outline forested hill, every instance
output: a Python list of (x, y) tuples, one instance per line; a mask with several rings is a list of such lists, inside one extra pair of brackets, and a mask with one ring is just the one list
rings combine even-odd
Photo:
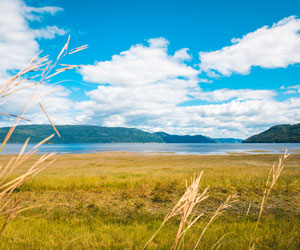
[(217, 143), (217, 141), (211, 138), (205, 136), (199, 135), (189, 136), (191, 135), (172, 135), (162, 132), (156, 132), (158, 133), (153, 133), (159, 136), (167, 143)]
[[(233, 142), (239, 142), (239, 140), (230, 138), (214, 139), (201, 135), (172, 135), (162, 132), (153, 133), (145, 132), (135, 128), (113, 127), (107, 127), (84, 125), (57, 125), (56, 127), (62, 137), (60, 139), (56, 134), (48, 143), (210, 143)], [(30, 137), (30, 143), (37, 143), (54, 133), (54, 131), (51, 125), (21, 125), (16, 127), (15, 131), (9, 141), (9, 143), (24, 143), (27, 138)], [(0, 141), (3, 141), (10, 127), (0, 128)]]
[(300, 143), (300, 123), (293, 125), (291, 125), (287, 124), (274, 126), (267, 130), (259, 134), (252, 136), (242, 142), (245, 143)]
[[(56, 135), (49, 141), (52, 143), (124, 143), (122, 142), (131, 143), (135, 143), (139, 142), (143, 143), (152, 142), (164, 142), (160, 136), (146, 132), (133, 128), (111, 127), (106, 127), (83, 125), (57, 125), (56, 127), (62, 137), (60, 138)], [(21, 125), (16, 127), (15, 131), (9, 141), (9, 143), (23, 143), (30, 136), (30, 143), (35, 143), (39, 142), (50, 135), (54, 133), (54, 131), (51, 125)], [(5, 127), (6, 128), (0, 128), (0, 139), (2, 142), (9, 128)]]

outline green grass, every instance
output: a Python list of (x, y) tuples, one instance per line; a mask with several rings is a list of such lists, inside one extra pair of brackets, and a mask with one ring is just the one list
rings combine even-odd
[[(215, 156), (142, 155), (126, 153), (103, 153), (99, 154), (69, 155), (59, 155), (56, 162), (14, 193), (16, 197), (26, 204), (31, 205), (43, 204), (42, 207), (26, 211), (10, 222), (0, 243), (0, 249), (141, 249), (160, 225), (164, 217), (185, 191), (185, 180), (204, 170), (200, 186), (202, 190), (209, 185), (209, 198), (199, 206), (199, 210), (206, 214), (188, 233), (185, 238), (185, 249), (191, 249), (205, 224), (218, 206), (230, 194), (238, 192), (240, 199), (235, 205), (209, 227), (202, 240), (199, 249), (210, 249), (219, 238), (226, 233), (231, 233), (223, 239), (220, 249), (248, 249), (248, 247), (258, 214), (265, 183), (270, 168), (278, 159), (278, 155), (239, 155)], [(257, 249), (300, 249), (300, 157), (298, 153), (287, 160), (285, 167), (267, 202), (258, 231)], [(178, 217), (168, 223), (149, 246), (150, 249), (170, 249), (177, 231)], [(9, 156), (1, 156), (0, 163), (8, 162)], [(250, 202), (251, 207), (248, 217), (246, 213)]]

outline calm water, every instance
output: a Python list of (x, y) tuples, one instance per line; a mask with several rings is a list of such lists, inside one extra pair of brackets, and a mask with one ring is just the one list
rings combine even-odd
[[(211, 154), (213, 155), (218, 154), (239, 153), (262, 154), (277, 153), (275, 154), (283, 153), (287, 148), (290, 153), (300, 153), (300, 143), (294, 143), (262, 144), (252, 144), (230, 143), (225, 144), (205, 143), (176, 143), (172, 144), (158, 143), (101, 143), (97, 144), (58, 144), (42, 145), (37, 153), (42, 154), (52, 152), (56, 152), (59, 154), (97, 153), (95, 152), (115, 151), (136, 152), (150, 154), (166, 153), (173, 154), (197, 154), (204, 155)], [(1, 154), (16, 154), (20, 151), (22, 144), (7, 144)], [(29, 149), (35, 145), (28, 145), (28, 149)]]

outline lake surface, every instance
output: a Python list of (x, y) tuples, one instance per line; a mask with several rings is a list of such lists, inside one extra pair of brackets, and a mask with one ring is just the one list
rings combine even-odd
[[(38, 154), (43, 154), (52, 152), (56, 152), (58, 154), (69, 154), (92, 153), (112, 151), (136, 152), (146, 154), (174, 154), (187, 155), (191, 154), (208, 155), (233, 154), (245, 153), (252, 154), (279, 154), (284, 153), (287, 148), (290, 153), (300, 153), (300, 143), (269, 143), (271, 144), (253, 143), (246, 144), (238, 143), (226, 143), (222, 144), (210, 143), (136, 143), (95, 143), (93, 144), (54, 144), (42, 145), (39, 149)], [(7, 144), (1, 154), (18, 154), (23, 144)], [(34, 144), (28, 145), (28, 150), (34, 146)]]

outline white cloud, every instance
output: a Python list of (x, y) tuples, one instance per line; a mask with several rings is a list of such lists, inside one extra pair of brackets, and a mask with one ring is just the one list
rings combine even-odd
[[(17, 0), (1, 0), (0, 3), (0, 81), (8, 77), (7, 71), (10, 70), (20, 69), (29, 62), (34, 55), (39, 51), (39, 45), (35, 39), (38, 37), (46, 37), (43, 29), (36, 31), (30, 28), (26, 18), (26, 13), (28, 13), (28, 8), (23, 1)], [(63, 35), (63, 30), (53, 26), (45, 29), (49, 31), (51, 36), (46, 38), (52, 38), (53, 35)], [(37, 7), (30, 10), (41, 13), (49, 12), (53, 14), (59, 10), (52, 7), (39, 9)]]
[(221, 102), (226, 101), (231, 99), (244, 100), (272, 100), (274, 96), (278, 95), (275, 91), (271, 90), (262, 90), (242, 89), (220, 89), (216, 90), (207, 92), (197, 92), (193, 94), (195, 98), (197, 98), (211, 102)]
[(64, 11), (63, 10), (63, 8), (58, 7), (54, 6), (36, 7), (23, 6), (23, 14), (25, 18), (31, 21), (41, 21), (43, 17), (43, 15), (48, 13), (49, 14), (54, 15), (58, 12)]
[[(172, 55), (168, 54), (167, 46), (169, 42), (164, 39), (150, 39), (149, 46), (136, 45), (118, 55), (114, 55), (110, 61), (97, 62), (93, 65), (85, 65), (80, 72), (86, 81), (101, 84), (94, 90), (85, 93), (91, 100), (76, 103), (76, 107), (86, 118), (85, 123), (108, 126), (116, 126), (135, 127), (148, 131), (164, 131), (175, 134), (203, 134), (214, 137), (240, 137), (244, 138), (279, 123), (296, 123), (300, 118), (300, 99), (293, 99), (283, 102), (273, 100), (277, 93), (271, 90), (236, 89), (237, 90), (225, 89), (203, 92), (197, 84), (204, 80), (197, 78), (198, 71), (183, 62), (190, 57), (186, 55), (187, 49), (179, 50)], [(218, 102), (213, 104), (200, 104), (199, 100), (210, 102)], [(189, 106), (183, 106), (184, 101)], [(193, 106), (190, 102), (194, 102)]]
[(295, 86), (290, 86), (286, 87), (286, 89), (295, 90), (295, 92), (296, 92), (300, 93), (300, 85), (293, 85)]
[(281, 86), (280, 89), (283, 90), (287, 90), (283, 93), (288, 94), (293, 94), (300, 93), (300, 85), (296, 85), (292, 86)]
[[(150, 46), (144, 46), (139, 44), (131, 47), (129, 50), (121, 52), (120, 55), (114, 55), (111, 61), (97, 62), (93, 65), (85, 65), (80, 71), (85, 81), (97, 83), (107, 83), (119, 86), (139, 86), (158, 83), (168, 80), (176, 79), (179, 77), (190, 79), (197, 79), (198, 71), (182, 62), (189, 57), (186, 50), (177, 51), (173, 57), (167, 54), (167, 47), (168, 42), (162, 38), (157, 39), (152, 39), (148, 40)], [(191, 81), (182, 81), (182, 84), (189, 84)], [(195, 85), (194, 80), (191, 85)]]
[[(300, 119), (300, 98), (295, 98), (282, 102), (271, 100), (245, 100), (243, 101), (233, 100), (227, 103), (199, 105), (193, 106), (179, 106), (169, 107), (162, 105), (147, 109), (138, 105), (126, 106), (126, 100), (119, 102), (119, 106), (113, 102), (99, 102), (99, 100), (94, 100), (80, 103), (76, 108), (81, 109), (89, 123), (107, 126), (115, 126), (136, 127), (148, 131), (163, 131), (174, 134), (202, 134), (214, 137), (229, 137), (244, 138), (263, 131), (273, 125), (285, 123), (298, 123)], [(121, 103), (125, 103), (123, 107)]]
[(46, 28), (44, 28), (33, 30), (35, 37), (41, 39), (39, 38), (52, 39), (57, 35), (59, 35), (61, 36), (66, 34), (68, 32), (64, 29), (62, 28), (58, 28), (55, 24), (54, 26), (46, 26)]
[(273, 100), (252, 100), (240, 101), (234, 100), (227, 103), (177, 107), (170, 112), (166, 111), (164, 116), (162, 116), (157, 120), (152, 120), (151, 127), (156, 123), (158, 127), (162, 127), (167, 131), (171, 133), (190, 134), (203, 134), (214, 137), (229, 137), (244, 138), (263, 131), (273, 125), (285, 123), (298, 123), (300, 119), (300, 98), (294, 98), (284, 102), (280, 102)]
[(197, 82), (202, 83), (211, 83), (214, 81), (207, 79), (199, 79), (199, 81)]
[(291, 64), (295, 64), (300, 62), (300, 20), (294, 16), (290, 16), (272, 25), (271, 27), (265, 26), (253, 32), (247, 34), (241, 38), (233, 38), (232, 41), (233, 45), (225, 47), (219, 50), (210, 52), (200, 52), (200, 69), (210, 73), (215, 71), (225, 76), (229, 76), (233, 73), (248, 74), (252, 67), (256, 66), (264, 68), (279, 68), (286, 67)]
[(169, 41), (166, 39), (162, 37), (158, 38), (154, 38), (148, 39), (148, 44), (149, 42), (150, 47), (155, 48), (167, 48), (168, 44), (169, 46)]
[[(25, 66), (35, 56), (39, 50), (39, 45), (35, 38), (47, 38), (51, 39), (56, 35), (62, 35), (66, 32), (56, 26), (49, 26), (36, 30), (30, 28), (27, 19), (35, 20), (39, 20), (42, 14), (47, 13), (54, 14), (62, 9), (58, 7), (49, 7), (35, 8), (26, 6), (24, 2), (20, 0), (0, 0), (0, 80), (2, 83), (9, 78), (11, 70), (18, 70)], [(41, 100), (53, 120), (56, 124), (67, 123), (75, 123), (81, 121), (85, 118), (73, 109), (74, 103), (68, 97), (68, 92), (62, 87), (57, 86), (52, 87), (46, 84), (37, 87), (35, 93), (44, 92), (54, 87), (56, 92), (48, 95)], [(1, 112), (7, 113), (18, 114), (22, 106), (33, 93), (32, 88), (28, 88), (12, 95), (7, 100), (3, 104), (1, 99)], [(34, 123), (49, 123), (36, 101), (25, 116)], [(12, 118), (4, 116), (0, 116), (0, 126), (4, 126), (11, 125)]]
[(26, 12), (32, 13), (36, 13), (40, 14), (49, 13), (52, 15), (54, 15), (58, 12), (63, 11), (63, 8), (55, 6), (36, 7), (28, 7), (28, 5), (25, 9)]
[(182, 49), (181, 49), (175, 52), (174, 56), (173, 57), (173, 58), (178, 60), (180, 61), (191, 60), (192, 58), (190, 54), (188, 54), (188, 48), (184, 48)]
[[(143, 122), (143, 119), (148, 119), (158, 118), (163, 115), (166, 109), (170, 110), (178, 105), (178, 103), (189, 100), (188, 93), (192, 90), (199, 89), (197, 76), (199, 72), (191, 67), (186, 65), (183, 61), (190, 58), (186, 49), (177, 50), (174, 55), (169, 55), (167, 51), (168, 40), (161, 38), (148, 40), (149, 46), (139, 45), (132, 46), (130, 49), (112, 57), (111, 61), (97, 62), (93, 65), (89, 65), (83, 66), (80, 70), (84, 80), (91, 82), (102, 84), (108, 83), (110, 85), (101, 85), (95, 90), (85, 93), (92, 99), (89, 101), (78, 103), (77, 108), (82, 109), (91, 115), (102, 124), (114, 124), (120, 126), (127, 124), (132, 124), (129, 126), (137, 126)], [(120, 115), (123, 117), (121, 120)]]
[(37, 53), (38, 49), (38, 44), (35, 40), (34, 34), (31, 31), (22, 14), (24, 5), (20, 1), (8, 0), (2, 0), (0, 3), (0, 79), (7, 76), (6, 70), (17, 69), (22, 67)]
[(284, 93), (286, 94), (294, 94), (298, 92), (295, 90), (289, 90)]

